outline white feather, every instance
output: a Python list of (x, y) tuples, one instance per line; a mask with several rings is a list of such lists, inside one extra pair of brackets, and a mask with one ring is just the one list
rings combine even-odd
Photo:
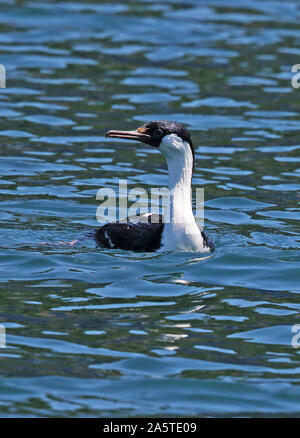
[(171, 134), (164, 137), (162, 141), (159, 149), (165, 156), (167, 161), (169, 177), (169, 186), (170, 196), (169, 209), (165, 223), (162, 238), (162, 250), (168, 250), (192, 251), (203, 252), (209, 252), (209, 248), (204, 246), (203, 238), (200, 230), (197, 224), (192, 210), (191, 195), (191, 182), (193, 167), (193, 157), (190, 145), (175, 134)]

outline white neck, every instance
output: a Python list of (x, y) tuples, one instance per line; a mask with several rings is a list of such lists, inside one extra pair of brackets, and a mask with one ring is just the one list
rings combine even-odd
[(167, 161), (169, 176), (169, 189), (170, 195), (169, 210), (166, 211), (164, 230), (162, 240), (163, 250), (205, 251), (201, 232), (196, 223), (192, 209), (191, 194), (191, 183), (193, 168), (193, 156), (190, 145), (175, 134), (165, 136), (160, 146), (160, 150), (165, 156)]

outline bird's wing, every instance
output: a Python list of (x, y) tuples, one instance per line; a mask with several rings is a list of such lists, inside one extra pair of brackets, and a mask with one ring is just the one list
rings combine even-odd
[(95, 234), (95, 239), (100, 246), (110, 248), (147, 252), (159, 249), (161, 241), (161, 237), (163, 229), (163, 223), (157, 223), (141, 222), (135, 223), (129, 222), (125, 223), (119, 222), (117, 223), (112, 223), (104, 225), (97, 230)]
[(139, 215), (122, 220), (118, 221), (121, 223), (129, 223), (127, 222), (134, 223), (140, 223), (138, 222), (147, 223), (157, 224), (163, 222), (163, 216), (159, 214), (153, 213), (144, 213), (146, 214)]
[(206, 231), (202, 230), (201, 232), (203, 240), (204, 246), (209, 248), (213, 251), (215, 248), (214, 243), (212, 239), (208, 234)]

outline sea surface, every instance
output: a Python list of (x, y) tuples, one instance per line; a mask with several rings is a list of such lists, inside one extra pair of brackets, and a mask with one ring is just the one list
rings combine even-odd
[[(6, 332), (6, 348), (0, 349), (0, 417), (227, 416), (300, 416), (300, 303), (300, 89), (291, 86), (292, 66), (300, 63), (300, 1), (239, 0), (91, 1), (4, 0), (0, 6), (0, 63), (6, 67), (6, 88), (0, 89), (0, 221), (1, 225), (0, 280), (0, 323)], [(119, 179), (126, 179), (129, 187), (153, 188), (167, 186), (167, 167), (160, 153), (141, 144), (104, 138), (107, 129), (133, 129), (155, 118), (183, 122), (192, 134), (196, 158), (193, 185), (205, 188), (205, 228), (215, 241), (216, 251), (210, 256), (194, 253), (138, 253), (97, 248), (91, 234), (98, 225), (96, 191), (101, 187), (118, 189)]]

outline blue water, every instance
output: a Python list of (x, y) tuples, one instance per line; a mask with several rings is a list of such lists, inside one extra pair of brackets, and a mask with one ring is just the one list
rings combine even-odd
[[(300, 262), (300, 164), (299, 103), (300, 89), (291, 88), (291, 66), (300, 62), (300, 2), (195, 0), (99, 2), (20, 1), (8, 0), (0, 4), (0, 62), (7, 68), (7, 88), (0, 89), (1, 145), (0, 172), (1, 245), (0, 262), (1, 295), (0, 322), (6, 329), (6, 348), (0, 350), (0, 416), (300, 416), (300, 350), (292, 347), (292, 327), (299, 322)], [(167, 170), (161, 154), (144, 146), (104, 138), (107, 129), (131, 129), (156, 118), (185, 122), (192, 135), (196, 152), (194, 186), (205, 188), (205, 227), (216, 243), (216, 251), (209, 257), (193, 253), (138, 253), (98, 249), (89, 234), (96, 226), (97, 192), (99, 187), (117, 188), (119, 179), (128, 179), (128, 186), (149, 188), (167, 185)], [(74, 246), (58, 243), (80, 239)]]

